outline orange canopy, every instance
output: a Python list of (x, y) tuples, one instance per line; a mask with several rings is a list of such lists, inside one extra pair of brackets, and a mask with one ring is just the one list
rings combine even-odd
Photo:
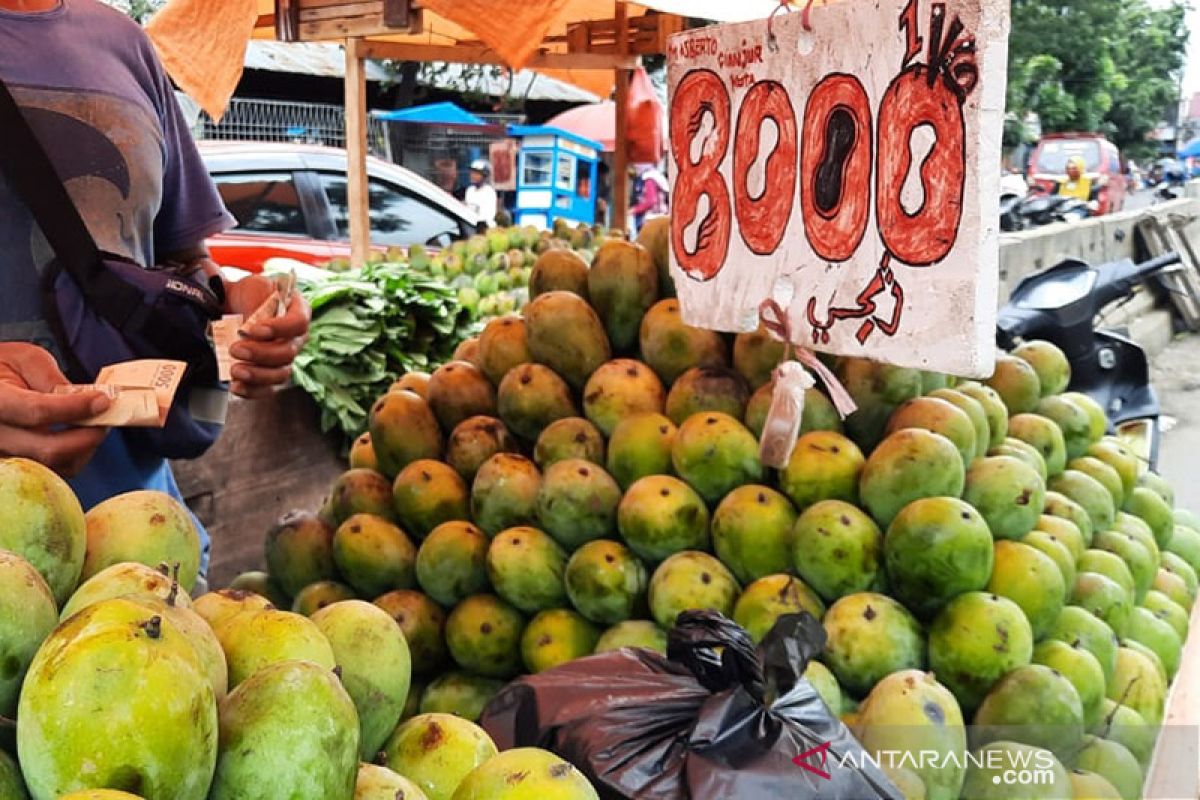
[[(274, 0), (170, 0), (146, 27), (166, 67), (179, 86), (216, 118), (223, 112), (240, 78), (246, 42), (250, 38), (274, 38)], [(565, 52), (562, 42), (546, 43), (545, 38), (565, 36), (568, 23), (613, 18), (614, 0), (419, 0), (423, 9), (421, 30), (417, 33), (372, 37), (372, 41), (448, 46), (470, 42), (485, 45), (510, 67), (521, 68), (538, 52)], [(555, 78), (578, 85), (601, 96), (608, 96), (614, 82), (611, 70), (569, 70), (544, 70)], [(644, 6), (629, 4), (630, 16), (644, 14)]]

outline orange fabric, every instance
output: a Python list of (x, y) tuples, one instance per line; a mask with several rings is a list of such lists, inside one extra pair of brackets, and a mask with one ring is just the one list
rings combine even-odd
[(247, 43), (254, 29), (258, 14), (258, 0), (177, 0), (169, 3), (152, 18), (146, 29), (166, 69), (182, 90), (195, 100), (213, 119), (219, 119), (223, 114), (242, 74)]
[(567, 4), (567, 0), (527, 0), (505, 3), (501, 12), (494, 0), (423, 0), (422, 5), (427, 9), (468, 29), (476, 30), (480, 40), (489, 46), (514, 69), (520, 69), (539, 48), (547, 33), (558, 20)]
[(632, 75), (629, 90), (626, 131), (628, 159), (632, 163), (659, 163), (664, 155), (665, 129), (664, 111), (645, 68), (639, 66)]
[[(274, 0), (170, 0), (146, 27), (168, 71), (180, 86), (215, 118), (223, 113), (242, 73), (246, 43), (249, 38), (274, 38), (271, 25), (255, 29), (257, 17), (270, 18), (274, 11)], [(613, 18), (615, 0), (421, 0), (423, 27), (419, 33), (388, 35), (370, 38), (419, 44), (451, 45), (465, 41), (482, 41), (514, 68), (521, 68), (538, 49), (563, 53), (566, 47), (560, 42), (545, 44), (545, 36), (564, 36), (570, 23)], [(607, 98), (613, 87), (612, 70), (542, 70), (547, 74)], [(628, 3), (630, 17), (645, 13), (645, 7)]]

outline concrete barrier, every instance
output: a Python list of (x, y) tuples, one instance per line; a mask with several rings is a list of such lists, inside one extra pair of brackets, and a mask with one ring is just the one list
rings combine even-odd
[[(1095, 264), (1134, 256), (1135, 228), (1138, 221), (1149, 215), (1165, 217), (1172, 214), (1200, 216), (1200, 180), (1186, 186), (1188, 197), (1161, 203), (1134, 211), (1127, 211), (1073, 223), (1058, 223), (1028, 231), (1000, 234), (1000, 280), (999, 303), (1004, 303), (1015, 285), (1021, 278), (1051, 266), (1066, 258), (1078, 258)], [(1189, 235), (1196, 235), (1200, 230), (1195, 222), (1188, 229)]]
[[(1091, 263), (1097, 263), (1135, 257), (1135, 230), (1138, 223), (1147, 216), (1167, 217), (1173, 214), (1200, 218), (1200, 179), (1186, 185), (1180, 199), (1155, 204), (1139, 209), (1073, 223), (1058, 223), (1029, 231), (1001, 234), (998, 303), (1003, 305), (1018, 282), (1024, 277), (1049, 267), (1066, 258), (1078, 258)], [(1174, 311), (1168, 307), (1156, 304), (1153, 295), (1141, 291), (1135, 299), (1104, 320), (1105, 325), (1126, 328), (1130, 336), (1154, 355), (1166, 347), (1174, 335)], [(1200, 222), (1194, 222), (1184, 229), (1189, 238), (1200, 236)]]

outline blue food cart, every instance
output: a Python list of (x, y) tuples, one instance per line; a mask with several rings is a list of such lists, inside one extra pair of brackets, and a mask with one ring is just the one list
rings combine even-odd
[(551, 228), (557, 219), (590, 225), (595, 221), (598, 186), (598, 169), (602, 148), (600, 143), (555, 127), (514, 125), (509, 127), (509, 135), (520, 140), (514, 220), (518, 225), (530, 225), (543, 229)]

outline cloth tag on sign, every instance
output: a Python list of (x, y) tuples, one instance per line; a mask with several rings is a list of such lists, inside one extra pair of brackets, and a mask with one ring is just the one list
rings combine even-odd
[(57, 386), (53, 391), (57, 394), (72, 394), (97, 390), (108, 396), (113, 403), (107, 411), (75, 424), (86, 427), (163, 427), (187, 367), (186, 362), (152, 359), (145, 359), (113, 364), (102, 369), (94, 384)]
[(813, 378), (798, 361), (786, 361), (775, 370), (772, 401), (760, 441), (760, 459), (765, 465), (778, 469), (786, 468), (799, 436), (806, 390), (816, 385)]

